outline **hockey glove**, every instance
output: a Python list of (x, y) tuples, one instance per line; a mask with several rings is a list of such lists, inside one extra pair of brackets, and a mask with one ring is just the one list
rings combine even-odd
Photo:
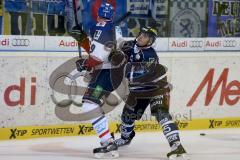
[(84, 32), (80, 26), (74, 26), (72, 29), (71, 33), (70, 34), (72, 37), (80, 43), (86, 38), (87, 38), (87, 34)]
[(122, 63), (124, 59), (125, 55), (124, 54), (121, 50), (113, 49), (110, 53), (108, 59), (111, 63), (111, 64), (116, 66)]
[(80, 72), (88, 70), (88, 67), (86, 65), (86, 59), (84, 60), (80, 59), (75, 62), (77, 70), (78, 71)]

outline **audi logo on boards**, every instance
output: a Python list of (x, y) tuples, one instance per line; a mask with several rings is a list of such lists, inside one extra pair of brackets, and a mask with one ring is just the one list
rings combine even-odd
[(236, 47), (237, 45), (237, 41), (235, 40), (224, 40), (223, 42), (223, 46), (226, 47)]
[(16, 38), (12, 40), (12, 46), (20, 46), (25, 47), (30, 45), (30, 43), (29, 39), (19, 39), (21, 38), (18, 39)]
[(194, 41), (190, 41), (189, 47), (190, 46), (192, 48), (202, 48), (203, 46), (203, 41), (200, 41), (196, 40)]

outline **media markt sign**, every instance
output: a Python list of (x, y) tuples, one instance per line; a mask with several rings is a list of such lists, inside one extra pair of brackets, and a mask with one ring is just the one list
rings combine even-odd
[(179, 12), (173, 17), (171, 27), (171, 36), (174, 37), (201, 37), (202, 30), (200, 18), (199, 16), (194, 10), (190, 9), (184, 9)]

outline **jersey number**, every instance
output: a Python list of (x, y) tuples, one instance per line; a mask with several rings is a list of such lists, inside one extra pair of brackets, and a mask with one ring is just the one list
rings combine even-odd
[(102, 31), (103, 30), (96, 30), (94, 35), (94, 39), (97, 40), (100, 38)]
[(95, 49), (96, 48), (95, 44), (92, 44), (90, 48), (90, 53), (92, 53)]

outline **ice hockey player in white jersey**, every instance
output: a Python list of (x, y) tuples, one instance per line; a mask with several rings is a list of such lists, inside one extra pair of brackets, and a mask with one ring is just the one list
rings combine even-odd
[[(83, 111), (87, 112), (94, 109), (99, 108), (101, 109), (102, 101), (102, 97), (107, 95), (115, 89), (111, 82), (110, 71), (111, 73), (111, 64), (108, 59), (110, 53), (112, 49), (112, 45), (115, 40), (115, 27), (113, 23), (114, 9), (112, 5), (108, 3), (103, 3), (98, 10), (98, 17), (97, 19), (98, 23), (90, 29), (91, 42), (90, 53), (88, 58), (83, 62), (80, 60), (76, 62), (78, 71), (87, 70), (92, 72), (91, 76), (91, 80), (88, 86), (88, 89), (83, 97), (83, 106), (82, 104)], [(103, 112), (103, 116), (98, 117), (91, 120), (93, 127), (100, 139), (101, 147), (93, 149), (93, 152), (96, 158), (101, 158), (111, 156), (111, 158), (115, 158), (119, 156), (117, 150), (118, 148), (116, 144), (115, 144), (109, 130), (108, 121)], [(82, 36), (82, 31), (79, 31), (78, 28), (73, 28), (72, 32), (72, 36), (76, 39)]]
[(121, 138), (117, 139), (114, 141), (119, 147), (130, 144), (131, 141), (135, 135), (134, 128), (134, 122), (140, 119), (149, 104), (151, 109), (151, 114), (156, 117), (156, 119), (161, 126), (164, 134), (171, 148), (171, 152), (166, 155), (170, 159), (174, 159), (178, 157), (182, 157), (186, 152), (181, 143), (180, 144), (180, 139), (177, 125), (173, 121), (171, 116), (169, 113), (169, 108), (170, 86), (167, 80), (166, 71), (165, 67), (160, 64), (159, 63), (158, 57), (152, 45), (156, 41), (157, 32), (154, 28), (148, 27), (144, 27), (134, 41), (126, 41), (122, 47), (122, 50), (128, 58), (128, 63), (131, 63), (130, 68), (126, 75), (129, 80), (129, 94), (121, 116)]

